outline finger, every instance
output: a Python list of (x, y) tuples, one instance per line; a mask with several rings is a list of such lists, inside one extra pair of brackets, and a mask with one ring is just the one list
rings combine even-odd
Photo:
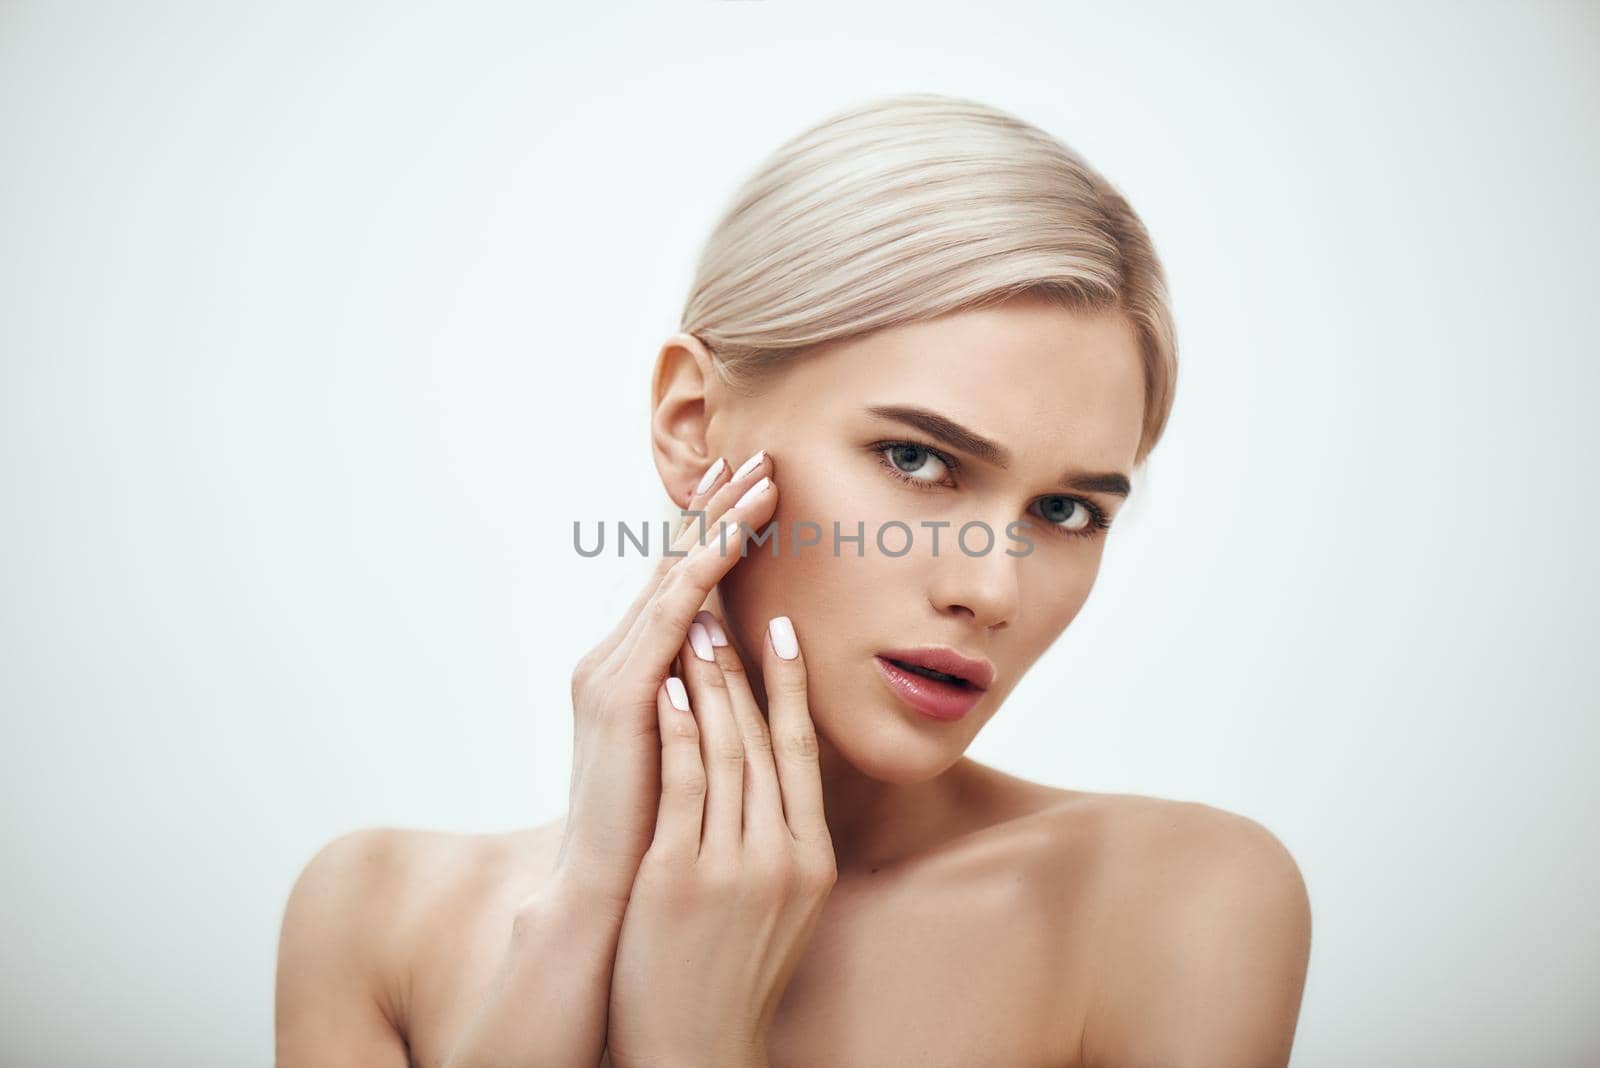
[(689, 550), (689, 556), (677, 562), (632, 621), (632, 627), (619, 650), (622, 672), (650, 678), (660, 678), (670, 657), (681, 648), (690, 622), (713, 588), (743, 556), (743, 547), (749, 535), (767, 521), (775, 508), (777, 488), (770, 478), (762, 477), (716, 524), (717, 532)]
[(768, 717), (781, 787), (784, 817), (791, 832), (797, 841), (815, 843), (829, 840), (823, 805), (816, 733), (808, 703), (805, 665), (791, 619), (780, 615), (769, 622), (764, 658), (764, 680), (768, 704)]
[[(723, 457), (719, 457), (704, 471), (697, 485), (690, 491), (688, 505), (684, 512), (691, 513), (696, 510), (695, 503), (708, 500), (729, 473), (728, 465)], [(674, 534), (681, 533), (685, 527), (694, 521), (696, 517), (692, 514), (683, 514)]]
[(743, 833), (747, 842), (753, 837), (787, 835), (788, 830), (783, 818), (782, 799), (767, 723), (753, 694), (747, 671), (736, 649), (731, 645), (719, 620), (710, 611), (702, 611), (695, 616), (696, 623), (710, 632), (714, 653), (723, 675), (735, 721), (738, 727), (745, 754), (744, 778)]
[(706, 786), (706, 776), (700, 752), (699, 730), (686, 689), (678, 676), (669, 676), (660, 688), (657, 701), (661, 744), (661, 793), (652, 848), (666, 854), (691, 859), (698, 855)]
[(767, 472), (766, 455), (763, 449), (744, 464), (730, 478), (725, 460), (720, 457), (708, 468), (695, 488), (669, 541), (671, 551), (662, 553), (649, 578), (629, 608), (626, 619), (637, 615), (659, 584), (689, 549), (715, 534), (713, 524), (738, 499), (740, 494)]
[(688, 627), (687, 648), (681, 653), (685, 669), (685, 682), (699, 727), (701, 752), (707, 783), (700, 852), (731, 852), (737, 850), (741, 841), (745, 754), (721, 667), (715, 659), (709, 633), (702, 624), (695, 622)]
[(718, 523), (742, 498), (747, 490), (766, 475), (766, 455), (764, 451), (757, 454), (761, 461), (753, 467), (747, 462), (735, 478), (716, 477), (703, 494), (692, 496), (670, 544), (670, 552), (663, 552), (645, 585), (629, 608), (629, 617), (638, 617), (656, 591), (696, 547), (712, 542), (725, 545), (725, 539), (718, 535)]
[[(647, 579), (606, 640), (620, 646), (634, 620), (672, 566), (681, 558), (678, 554), (683, 552), (700, 537), (702, 520), (708, 523), (717, 516), (710, 514), (709, 508), (727, 480), (728, 464), (719, 456), (706, 470), (682, 511), (686, 513), (679, 522), (669, 542), (671, 552), (663, 552)], [(707, 513), (701, 517), (696, 512)]]
[(768, 473), (769, 466), (764, 449), (750, 459), (731, 477), (725, 476), (718, 466), (727, 467), (720, 458), (706, 473), (718, 472), (704, 490), (693, 495), (670, 542), (670, 551), (664, 551), (653, 569), (650, 577), (629, 609), (629, 616), (637, 616), (659, 586), (692, 549), (711, 540), (719, 540), (717, 523), (741, 498), (746, 491)]
[(632, 642), (635, 625), (666, 580), (694, 548), (719, 539), (715, 524), (739, 498), (740, 494), (757, 480), (766, 465), (764, 451), (757, 454), (763, 460), (752, 469), (758, 474), (745, 473), (735, 480), (725, 477), (726, 464), (719, 458), (705, 474), (718, 473), (704, 489), (692, 495), (678, 529), (633, 600), (604, 641), (618, 655), (617, 664)]

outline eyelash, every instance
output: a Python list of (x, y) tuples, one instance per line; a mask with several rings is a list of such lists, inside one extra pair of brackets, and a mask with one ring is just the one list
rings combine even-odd
[[(911, 477), (899, 469), (886, 454), (892, 448), (911, 447), (927, 452), (943, 463), (951, 473), (960, 468), (959, 462), (947, 454), (933, 447), (920, 442), (907, 440), (886, 440), (870, 446), (884, 467), (897, 478), (919, 489), (928, 490), (938, 488), (945, 484)], [(1071, 500), (1086, 510), (1090, 517), (1089, 525), (1080, 530), (1073, 530), (1046, 520), (1045, 525), (1061, 535), (1068, 537), (1092, 537), (1109, 529), (1112, 519), (1093, 502), (1085, 498), (1066, 495), (1052, 495)]]

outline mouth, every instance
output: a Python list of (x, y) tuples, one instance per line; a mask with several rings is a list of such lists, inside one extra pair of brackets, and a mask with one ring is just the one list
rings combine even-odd
[(947, 646), (921, 646), (923, 647), (882, 650), (877, 654), (880, 658), (901, 669), (933, 681), (967, 687), (982, 693), (993, 684), (996, 674), (993, 665), (986, 659), (966, 656)]
[(951, 684), (962, 688), (979, 689), (972, 683), (963, 677), (938, 671), (912, 663), (884, 657), (891, 664), (903, 670), (937, 681)]
[[(914, 710), (932, 719), (948, 722), (963, 718), (982, 698), (987, 688), (970, 677), (941, 670), (903, 657), (880, 654), (874, 657), (875, 664), (891, 691)], [(992, 679), (992, 672), (980, 661), (976, 666), (962, 668), (980, 679)]]

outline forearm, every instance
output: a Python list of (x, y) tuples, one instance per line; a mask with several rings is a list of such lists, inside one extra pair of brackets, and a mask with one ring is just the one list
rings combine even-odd
[(601, 1064), (606, 1038), (612, 973), (622, 922), (622, 911), (604, 896), (588, 892), (575, 882), (557, 879), (517, 911), (499, 978), (480, 1015), (446, 1068), (469, 1068), (504, 1063), (514, 1049), (516, 1062), (543, 1068), (593, 1068)]

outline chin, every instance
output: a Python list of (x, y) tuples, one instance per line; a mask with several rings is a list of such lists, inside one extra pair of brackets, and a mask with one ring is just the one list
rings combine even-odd
[(935, 759), (916, 759), (916, 755), (883, 747), (846, 747), (835, 744), (841, 757), (861, 774), (876, 781), (898, 785), (915, 785), (937, 778), (960, 760), (964, 750), (940, 752)]

